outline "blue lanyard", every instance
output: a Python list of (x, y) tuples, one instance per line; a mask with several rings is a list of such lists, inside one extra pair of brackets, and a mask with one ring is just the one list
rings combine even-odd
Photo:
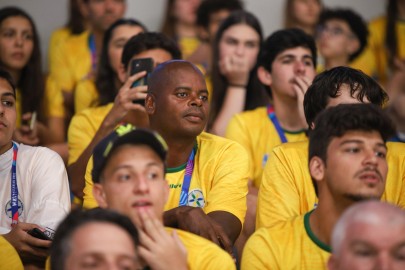
[(181, 193), (180, 195), (179, 206), (186, 206), (188, 201), (188, 197), (189, 189), (193, 171), (194, 169), (194, 159), (196, 151), (196, 147), (194, 147), (188, 159), (187, 164), (185, 170), (184, 180), (183, 181)]
[(11, 201), (12, 221), (12, 226), (17, 224), (19, 215), (18, 210), (18, 195), (17, 176), (16, 171), (17, 157), (18, 149), (17, 145), (13, 141), (13, 155), (11, 173)]
[(287, 141), (287, 139), (282, 128), (281, 127), (277, 118), (275, 114), (274, 109), (271, 105), (268, 105), (267, 108), (267, 113), (269, 118), (272, 122), (275, 127), (278, 134), (282, 143), (286, 143)]
[(89, 39), (89, 47), (91, 54), (92, 68), (92, 72), (94, 75), (97, 67), (97, 58), (96, 47), (94, 34), (90, 34)]

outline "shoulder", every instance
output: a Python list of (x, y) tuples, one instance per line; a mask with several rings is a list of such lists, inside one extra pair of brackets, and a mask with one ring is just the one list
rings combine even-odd
[(258, 108), (251, 110), (246, 111), (236, 114), (234, 117), (244, 121), (254, 120), (266, 118), (267, 116), (267, 108), (265, 107), (258, 107)]
[(399, 142), (387, 142), (386, 146), (387, 146), (388, 151), (387, 155), (393, 157), (405, 159), (405, 143)]
[(48, 148), (39, 146), (31, 146), (20, 144), (18, 149), (17, 162), (23, 166), (23, 168), (29, 169), (50, 168), (66, 168), (63, 161), (59, 154)]
[(111, 109), (113, 105), (113, 103), (111, 103), (106, 105), (102, 106), (88, 108), (81, 111), (74, 115), (73, 119), (72, 117), (72, 122), (83, 121), (83, 119), (88, 119), (88, 121), (92, 121), (93, 119), (100, 118), (104, 119), (104, 118), (108, 113)]
[(38, 157), (38, 156), (51, 158), (54, 159), (62, 160), (59, 154), (58, 154), (54, 151), (46, 147), (38, 146), (32, 146), (21, 144), (19, 144), (18, 149), (18, 157), (25, 157), (23, 158), (32, 157)]
[(277, 154), (277, 155), (281, 154), (291, 156), (306, 156), (308, 155), (308, 151), (309, 141), (307, 140), (303, 140), (305, 141), (291, 142), (284, 143), (278, 146), (273, 149), (273, 153)]
[(244, 148), (238, 143), (226, 138), (215, 135), (209, 133), (203, 132), (197, 138), (198, 147), (200, 147), (204, 149), (209, 149), (213, 151), (222, 151), (225, 149), (233, 148), (238, 149), (242, 149), (244, 152)]
[(88, 49), (88, 42), (90, 33), (88, 31), (84, 31), (83, 33), (76, 35), (71, 35), (67, 37), (64, 43), (64, 49), (68, 51), (65, 53), (72, 52), (76, 52), (71, 54), (71, 56), (75, 56), (78, 52), (83, 50), (87, 51)]

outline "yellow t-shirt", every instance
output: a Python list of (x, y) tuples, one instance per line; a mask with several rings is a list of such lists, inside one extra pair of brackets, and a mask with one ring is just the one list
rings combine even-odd
[(182, 58), (185, 59), (186, 59), (196, 50), (200, 43), (199, 39), (196, 37), (183, 37), (178, 40), (178, 44), (182, 54)]
[(9, 270), (23, 270), (24, 268), (20, 258), (17, 252), (11, 244), (2, 236), (0, 236), (0, 269)]
[(61, 52), (60, 51), (60, 46), (72, 35), (70, 29), (66, 27), (62, 27), (54, 31), (51, 35), (49, 44), (48, 55), (48, 70), (50, 71), (58, 67), (56, 66), (55, 65), (55, 60)]
[[(303, 142), (287, 143), (274, 148), (271, 154), (263, 173), (262, 182), (259, 190), (256, 221), (256, 228), (267, 227), (271, 226), (281, 220), (286, 220), (295, 216), (301, 215), (313, 209), (317, 202), (317, 198), (309, 172), (308, 165), (308, 140)], [(387, 156), (387, 160), (389, 168), (384, 192), (381, 200), (389, 202), (405, 209), (405, 143), (389, 142), (387, 144), (388, 151)]]
[[(387, 20), (385, 16), (382, 16), (373, 20), (369, 24), (369, 32), (368, 45), (364, 53), (358, 57), (359, 65), (355, 66), (363, 70), (366, 74), (370, 74), (381, 83), (385, 84), (391, 72), (388, 67), (387, 48), (386, 50), (385, 40), (386, 26)], [(405, 60), (405, 22), (398, 19), (395, 26), (396, 30), (398, 51), (398, 55), (400, 59)]]
[(44, 103), (45, 115), (49, 117), (65, 118), (65, 111), (63, 95), (59, 88), (58, 87), (56, 82), (49, 76), (48, 77), (46, 81), (46, 86), (44, 96)]
[(75, 113), (77, 113), (83, 111), (83, 110), (88, 108), (97, 106), (99, 99), (99, 95), (96, 88), (95, 84), (93, 80), (85, 79), (86, 80), (81, 80), (77, 85), (75, 91), (74, 99)]
[(261, 228), (254, 233), (247, 242), (243, 252), (241, 267), (242, 270), (265, 269), (326, 269), (326, 265), (330, 255), (330, 247), (320, 241), (313, 233), (309, 225), (309, 212), (303, 216), (298, 216), (287, 221), (278, 223), (276, 226), (269, 228)]
[(91, 52), (89, 48), (89, 32), (86, 31), (79, 35), (73, 35), (66, 39), (64, 43), (59, 48), (59, 53), (54, 56), (53, 65), (55, 67), (50, 70), (50, 75), (55, 81), (60, 89), (61, 90), (72, 93), (77, 83), (81, 80), (92, 77), (91, 70), (92, 72), (92, 67)]
[[(240, 113), (233, 116), (228, 125), (226, 132), (225, 137), (233, 140), (244, 146), (248, 153), (250, 161), (249, 178), (253, 180), (256, 187), (260, 187), (262, 172), (271, 151), (274, 147), (282, 143), (280, 138), (274, 125), (268, 116), (266, 107), (259, 107), (257, 109)], [(287, 140), (291, 142), (306, 140), (306, 136), (304, 131), (294, 133), (283, 130)]]
[[(238, 144), (232, 141), (204, 132), (197, 137), (197, 144), (198, 146), (195, 158), (194, 169), (190, 185), (188, 197), (188, 205), (196, 207), (202, 207), (205, 213), (209, 213), (215, 211), (224, 211), (229, 212), (236, 216), (243, 225), (246, 209), (246, 203), (248, 172), (248, 157), (245, 150)], [(185, 164), (177, 168), (169, 168), (166, 177), (170, 189), (168, 201), (166, 203), (165, 210), (176, 208), (179, 204), (180, 194), (185, 172)], [(92, 194), (93, 184), (91, 177), (91, 173), (93, 166), (92, 157), (87, 165), (85, 178), (86, 182), (84, 190), (84, 208), (93, 208), (98, 206)]]
[(68, 142), (69, 154), (68, 165), (74, 163), (79, 157), (92, 140), (95, 134), (101, 125), (102, 122), (113, 106), (113, 102), (104, 106), (97, 107), (93, 108), (89, 108), (80, 112), (73, 117), (69, 126), (68, 133)]
[(188, 265), (190, 270), (195, 270), (199, 269), (203, 270), (210, 269), (236, 269), (235, 263), (233, 261), (230, 255), (223, 250), (221, 248), (210, 241), (197, 235), (184, 231), (177, 229), (166, 227), (166, 231), (170, 233), (175, 230), (185, 247), (187, 251), (187, 259)]

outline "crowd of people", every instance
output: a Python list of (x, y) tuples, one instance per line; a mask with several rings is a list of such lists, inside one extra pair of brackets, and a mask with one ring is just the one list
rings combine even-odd
[(405, 0), (386, 0), (386, 14), (368, 23), (351, 7), (330, 8), (320, 0), (285, 0), (285, 27), (265, 37), (258, 17), (246, 10), (242, 0), (168, 0), (160, 32), (149, 31), (147, 25), (126, 14), (126, 0), (70, 0), (68, 24), (53, 32), (49, 42), (48, 73), (43, 75), (38, 31), (28, 11), (12, 6), (0, 6), (0, 204), (0, 269), (298, 269), (405, 269)]

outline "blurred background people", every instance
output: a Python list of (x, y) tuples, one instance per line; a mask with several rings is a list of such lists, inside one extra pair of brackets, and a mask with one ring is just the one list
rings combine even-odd
[(322, 0), (286, 0), (285, 4), (284, 23), (284, 28), (300, 28), (308, 34), (314, 36), (315, 34), (316, 26), (322, 7)]
[(258, 79), (256, 74), (257, 68), (256, 63), (263, 37), (260, 23), (256, 17), (251, 13), (244, 11), (236, 11), (223, 21), (218, 29), (213, 49), (212, 71), (211, 76), (213, 90), (212, 94), (211, 103), (210, 114), (207, 128), (209, 132), (223, 136), (229, 121), (234, 114), (261, 106), (267, 105), (268, 101), (267, 93)]
[(161, 32), (176, 41), (180, 49), (182, 54), (185, 59), (189, 56), (196, 50), (200, 43), (198, 37), (196, 21), (196, 14), (197, 10), (202, 0), (167, 0), (166, 7), (164, 13), (164, 18), (162, 22)]
[(323, 61), (323, 66), (318, 69), (318, 71), (323, 71), (323, 69), (330, 69), (334, 67), (351, 65), (356, 69), (356, 64), (352, 65), (367, 45), (368, 29), (367, 24), (358, 13), (350, 9), (326, 9), (321, 13), (317, 29), (316, 36), (319, 53)]

